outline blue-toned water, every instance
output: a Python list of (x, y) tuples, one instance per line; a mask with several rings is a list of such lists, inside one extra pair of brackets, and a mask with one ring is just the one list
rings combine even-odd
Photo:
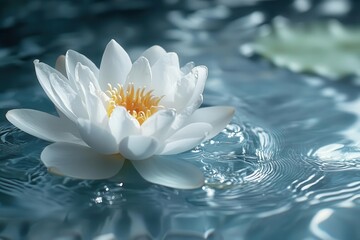
[[(259, 27), (271, 23), (274, 17), (281, 15), (295, 22), (317, 22), (336, 18), (345, 24), (356, 25), (359, 21), (359, 7), (357, 1), (304, 1), (248, 1), (244, 0), (190, 1), (165, 0), (161, 1), (89, 1), (50, 1), (1, 0), (0, 14), (0, 239), (92, 239), (104, 235), (104, 239), (214, 239), (360, 239), (360, 84), (356, 77), (347, 77), (336, 82), (316, 75), (295, 73), (275, 66), (261, 56), (245, 57), (240, 50), (242, 45), (256, 38)], [(177, 156), (179, 160), (191, 162), (203, 170), (207, 182), (201, 189), (182, 191), (144, 182), (131, 166), (126, 166), (126, 173), (109, 180), (95, 181), (82, 181), (50, 175), (39, 159), (41, 151), (48, 143), (21, 132), (6, 121), (4, 114), (12, 108), (32, 108), (54, 113), (54, 108), (37, 82), (32, 62), (35, 58), (50, 64), (69, 48), (82, 52), (99, 65), (103, 48), (112, 37), (126, 48), (134, 60), (146, 47), (157, 44), (179, 54), (182, 64), (191, 61), (208, 66), (210, 73), (204, 96), (204, 105), (233, 105), (236, 109), (236, 114), (231, 123), (218, 136), (188, 152)], [(330, 8), (336, 2), (343, 7)]]

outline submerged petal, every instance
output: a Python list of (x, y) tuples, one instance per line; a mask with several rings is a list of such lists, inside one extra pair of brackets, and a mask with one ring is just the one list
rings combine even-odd
[(207, 136), (206, 139), (210, 139), (217, 135), (220, 131), (222, 131), (231, 120), (236, 110), (232, 107), (222, 106), (215, 106), (213, 107), (201, 108), (197, 110), (192, 114), (188, 120), (188, 123), (205, 122), (211, 124), (212, 128), (212, 129)]
[(126, 137), (122, 140), (121, 141), (119, 145), (119, 151), (121, 155), (123, 155), (126, 159), (133, 160), (141, 160), (146, 159), (150, 157), (155, 153), (158, 148), (158, 143), (155, 139), (151, 137), (141, 136), (142, 135), (134, 136), (135, 135)]
[(124, 163), (124, 159), (119, 155), (112, 155), (108, 156), (100, 154), (88, 147), (75, 144), (65, 143), (55, 143), (46, 147), (41, 154), (41, 159), (50, 172), (61, 175), (82, 179), (103, 179), (111, 177), (118, 173)]
[(56, 142), (65, 142), (80, 143), (83, 141), (75, 136), (76, 132), (73, 132), (74, 128), (67, 128), (68, 124), (64, 123), (62, 119), (58, 117), (42, 112), (34, 110), (28, 109), (15, 109), (7, 112), (6, 117), (10, 122), (18, 128), (27, 133), (34, 136), (47, 141)]
[(132, 161), (132, 163), (137, 170), (144, 179), (150, 182), (161, 185), (174, 188), (183, 189), (192, 189), (201, 187), (204, 183), (204, 177), (201, 171), (196, 167), (188, 163), (181, 161), (181, 159), (167, 159), (156, 156), (152, 157), (143, 161)]
[(127, 76), (131, 68), (132, 64), (130, 58), (126, 52), (115, 40), (111, 40), (106, 47), (102, 59), (100, 67), (99, 79), (99, 83), (102, 90), (105, 91), (108, 89), (108, 84), (111, 84), (113, 86), (117, 86), (117, 84), (124, 84)]

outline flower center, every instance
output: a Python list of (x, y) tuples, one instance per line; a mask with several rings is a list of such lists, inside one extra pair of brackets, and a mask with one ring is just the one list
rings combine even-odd
[(126, 89), (126, 92), (122, 85), (118, 84), (118, 87), (112, 87), (109, 83), (109, 89), (107, 92), (110, 98), (108, 103), (107, 112), (109, 118), (116, 106), (121, 106), (125, 107), (129, 114), (133, 116), (141, 124), (151, 116), (158, 111), (158, 109), (162, 107), (158, 105), (162, 97), (157, 97), (153, 95), (153, 91), (146, 91), (145, 87), (143, 88), (138, 88), (135, 90), (134, 86), (131, 82)]

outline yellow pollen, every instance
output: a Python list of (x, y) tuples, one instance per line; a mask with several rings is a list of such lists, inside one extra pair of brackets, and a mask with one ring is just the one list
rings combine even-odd
[(133, 116), (141, 124), (147, 119), (155, 113), (162, 107), (158, 105), (162, 97), (157, 97), (153, 95), (153, 91), (146, 91), (145, 87), (143, 88), (139, 88), (135, 90), (134, 85), (130, 83), (126, 89), (126, 92), (122, 85), (118, 84), (118, 87), (112, 87), (109, 83), (109, 89), (107, 93), (110, 99), (108, 103), (107, 112), (109, 118), (116, 106), (121, 106), (125, 107), (129, 114)]

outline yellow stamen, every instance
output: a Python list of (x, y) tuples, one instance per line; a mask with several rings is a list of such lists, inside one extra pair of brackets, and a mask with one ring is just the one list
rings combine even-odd
[(134, 85), (130, 83), (126, 89), (126, 92), (122, 85), (118, 85), (118, 87), (112, 87), (109, 83), (109, 89), (107, 93), (110, 99), (108, 103), (107, 112), (109, 118), (116, 106), (121, 106), (125, 107), (129, 114), (133, 116), (141, 124), (147, 119), (155, 113), (156, 113), (160, 107), (159, 103), (163, 97), (157, 97), (153, 95), (153, 91), (146, 91), (145, 87), (143, 88), (139, 88), (135, 90)]

